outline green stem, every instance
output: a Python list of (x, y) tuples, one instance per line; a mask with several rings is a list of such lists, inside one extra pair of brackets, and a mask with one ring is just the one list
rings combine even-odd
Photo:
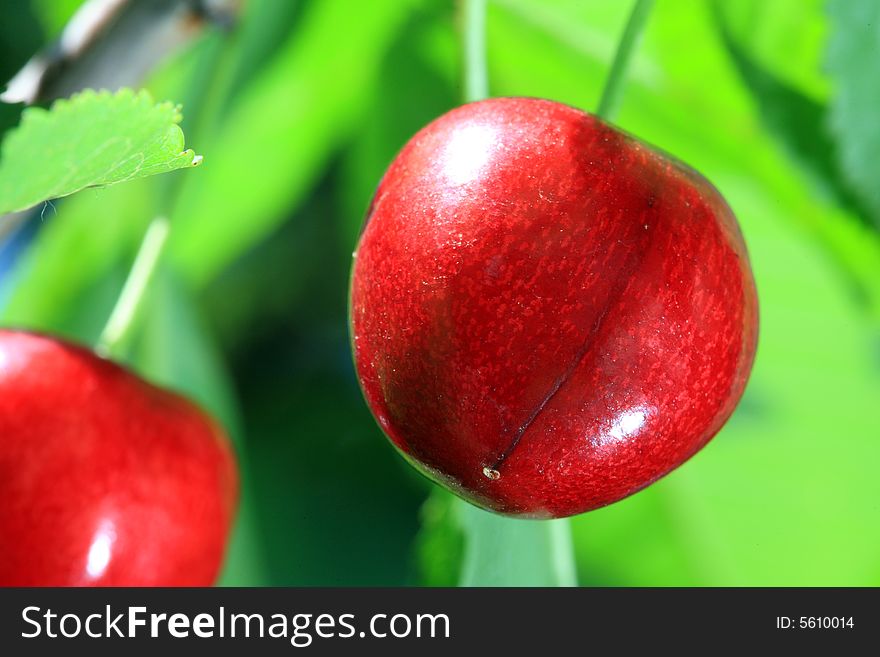
[(113, 310), (96, 346), (96, 351), (105, 356), (112, 356), (116, 354), (132, 329), (146, 290), (155, 271), (170, 230), (170, 223), (166, 217), (158, 217), (151, 222), (143, 239), (131, 270)]
[(464, 102), (472, 102), (489, 97), (486, 49), (486, 0), (463, 0), (463, 31), (464, 73)]
[(610, 119), (614, 117), (618, 108), (622, 95), (625, 77), (629, 62), (643, 32), (649, 14), (653, 4), (653, 0), (636, 0), (625, 28), (618, 45), (608, 77), (598, 106), (597, 115), (604, 119)]
[(552, 552), (555, 577), (560, 586), (572, 587), (577, 585), (577, 578), (571, 527), (571, 522), (569, 517), (545, 521), (548, 527), (550, 547)]

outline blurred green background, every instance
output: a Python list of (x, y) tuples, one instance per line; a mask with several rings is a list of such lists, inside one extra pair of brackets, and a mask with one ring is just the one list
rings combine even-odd
[[(173, 220), (168, 250), (130, 350), (130, 363), (145, 376), (196, 398), (221, 418), (236, 439), (245, 480), (242, 507), (221, 584), (234, 585), (422, 585), (553, 583), (552, 551), (532, 523), (486, 520), (415, 474), (389, 447), (363, 403), (351, 365), (346, 322), (347, 275), (361, 219), (381, 174), (397, 150), (421, 126), (461, 101), (460, 6), (450, 0), (247, 0), (235, 25), (205, 28), (189, 45), (166, 56), (143, 83), (158, 98), (182, 103), (187, 144), (206, 157), (201, 168), (79, 194), (43, 210), (0, 247), (0, 323), (52, 331), (93, 344), (112, 307), (147, 223), (160, 212)], [(880, 585), (880, 61), (880, 4), (871, 0), (657, 0), (630, 68), (616, 124), (701, 170), (723, 192), (742, 224), (760, 293), (761, 331), (757, 361), (745, 397), (729, 423), (706, 449), (671, 475), (630, 499), (571, 520), (577, 578), (581, 585)], [(600, 0), (490, 0), (486, 27), (491, 95), (536, 95), (594, 110), (632, 3)], [(6, 80), (57, 34), (80, 2), (75, 0), (15, 0), (0, 7), (0, 78)], [(0, 106), (0, 130), (15, 125), (21, 106)]]

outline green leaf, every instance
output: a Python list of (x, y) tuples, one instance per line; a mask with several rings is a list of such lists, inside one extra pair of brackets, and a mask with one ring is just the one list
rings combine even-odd
[(719, 14), (730, 37), (746, 51), (754, 65), (762, 69), (786, 87), (818, 103), (824, 103), (829, 99), (831, 83), (822, 67), (828, 28), (825, 12), (826, 0), (737, 0), (733, 2), (726, 0), (711, 0), (713, 12)]
[(248, 420), (248, 455), (255, 472), (254, 487), (259, 524), (265, 532), (265, 556), (274, 586), (357, 586), (402, 585), (408, 583), (410, 550), (417, 530), (417, 516), (427, 482), (395, 453), (371, 418), (355, 381), (332, 371), (334, 359), (348, 359), (346, 338), (325, 325), (310, 336), (288, 328), (282, 339), (263, 344), (260, 358), (253, 357), (245, 371), (238, 370), (237, 384), (249, 391), (243, 398)]
[(169, 103), (156, 104), (148, 93), (123, 90), (114, 94), (87, 90), (68, 99), (58, 100), (49, 111), (36, 107), (27, 109), (18, 128), (9, 132), (3, 143), (0, 158), (0, 214), (26, 209), (46, 200), (65, 196), (89, 187), (104, 186), (196, 165), (201, 160), (190, 150), (184, 150), (184, 135), (178, 124), (181, 118), (178, 108)]
[(309, 5), (297, 29), (274, 58), (261, 71), (230, 108), (210, 148), (222, 154), (203, 175), (186, 179), (179, 202), (170, 214), (176, 222), (169, 244), (170, 256), (190, 282), (203, 285), (254, 244), (271, 233), (286, 216), (290, 208), (300, 202), (324, 170), (329, 158), (356, 126), (369, 97), (370, 86), (391, 41), (416, 0), (378, 0), (368, 3), (352, 3), (347, 0), (327, 0)]
[(457, 54), (459, 48), (451, 5), (438, 5), (430, 11), (418, 12), (389, 50), (372, 90), (371, 101), (364, 120), (354, 136), (351, 144), (343, 153), (342, 173), (344, 178), (340, 185), (342, 192), (345, 243), (347, 247), (355, 244), (370, 200), (384, 172), (396, 154), (417, 131), (437, 117), (460, 103), (460, 91), (457, 87), (461, 76)]
[(830, 125), (837, 139), (841, 165), (853, 189), (857, 191), (872, 211), (876, 222), (880, 227), (880, 123), (877, 119), (877, 100), (880, 95), (880, 29), (880, 4), (872, 0), (833, 0), (828, 6), (832, 27), (827, 54), (827, 68), (835, 83), (835, 92), (832, 99)]
[(453, 587), (458, 585), (464, 547), (464, 535), (458, 520), (458, 504), (453, 496), (439, 487), (434, 487), (432, 493), (421, 507), (420, 514), (421, 527), (416, 539), (415, 550), (419, 585), (434, 587)]
[(43, 26), (46, 35), (53, 38), (60, 34), (66, 24), (79, 8), (83, 4), (83, 0), (30, 0), (34, 10)]
[[(55, 331), (65, 329), (70, 311), (81, 305), (96, 281), (106, 279), (114, 266), (129, 264), (149, 222), (157, 213), (153, 180), (143, 179), (129, 184), (83, 193), (58, 204), (56, 217), (51, 212), (27, 250), (20, 256), (10, 277), (11, 293), (8, 302), (0, 311), (0, 318), (4, 323)], [(94, 323), (97, 330), (105, 322), (113, 302), (114, 295)], [(77, 336), (90, 339), (97, 338), (97, 334)]]
[(188, 396), (217, 417), (230, 434), (237, 439), (241, 432), (241, 424), (231, 380), (217, 349), (198, 315), (197, 309), (176, 277), (162, 265), (151, 284), (135, 331), (136, 339), (131, 363), (140, 374), (159, 385)]
[(734, 6), (729, 3), (721, 3), (716, 0), (712, 6), (722, 40), (744, 82), (753, 93), (763, 121), (770, 132), (779, 139), (781, 146), (814, 182), (816, 186), (827, 191), (837, 203), (857, 214), (867, 216), (857, 199), (846, 184), (835, 157), (834, 146), (827, 128), (828, 106), (813, 99), (777, 75), (758, 61), (734, 32), (725, 11)]

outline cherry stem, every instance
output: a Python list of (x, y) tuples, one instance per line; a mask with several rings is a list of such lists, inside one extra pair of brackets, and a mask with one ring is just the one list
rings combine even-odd
[(610, 119), (615, 116), (621, 100), (627, 69), (633, 53), (641, 37), (653, 4), (653, 0), (636, 0), (618, 45), (606, 83), (596, 112), (598, 116), (604, 119)]
[(462, 29), (464, 60), (464, 102), (473, 102), (489, 97), (486, 46), (486, 0), (463, 0), (463, 31)]
[(138, 310), (141, 305), (150, 282), (154, 274), (170, 230), (170, 223), (166, 217), (158, 217), (150, 223), (143, 239), (130, 272), (114, 308), (103, 330), (96, 346), (96, 351), (106, 357), (113, 356), (121, 347), (134, 325)]
[(559, 586), (568, 587), (577, 586), (577, 576), (572, 534), (571, 523), (568, 518), (562, 518), (545, 521), (551, 550), (554, 576)]

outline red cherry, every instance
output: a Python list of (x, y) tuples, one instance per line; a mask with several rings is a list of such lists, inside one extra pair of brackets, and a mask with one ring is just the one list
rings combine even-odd
[(698, 173), (590, 115), (553, 101), (522, 98), (499, 98), (459, 107), (436, 120), (411, 139), (387, 170), (373, 201), (356, 255), (351, 287), (351, 325), (357, 373), (369, 406), (393, 444), (422, 472), (475, 504), (505, 514), (535, 517), (562, 517), (594, 509), (634, 493), (680, 465), (708, 442), (731, 414), (745, 387), (757, 343), (757, 298), (746, 250), (736, 220), (719, 193)]
[(123, 368), (80, 347), (40, 335), (0, 329), (0, 585), (31, 586), (119, 585), (124, 586), (193, 586), (213, 584), (219, 570), (237, 499), (237, 476), (234, 457), (225, 434), (213, 420), (186, 399), (145, 382)]

